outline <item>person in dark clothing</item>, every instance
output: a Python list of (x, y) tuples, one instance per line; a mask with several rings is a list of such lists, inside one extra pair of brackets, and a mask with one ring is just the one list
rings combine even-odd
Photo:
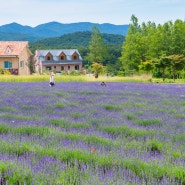
[(106, 86), (105, 82), (103, 80), (101, 83), (101, 86)]

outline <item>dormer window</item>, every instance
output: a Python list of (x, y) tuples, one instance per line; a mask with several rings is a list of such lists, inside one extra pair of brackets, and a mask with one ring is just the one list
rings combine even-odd
[(75, 60), (79, 60), (79, 56), (76, 52), (72, 55), (72, 59)]
[(7, 47), (5, 52), (8, 54), (11, 53), (11, 50), (9, 46)]
[(62, 60), (66, 60), (66, 55), (62, 52), (59, 57), (61, 61)]
[(45, 58), (48, 62), (49, 61), (53, 60), (53, 55), (52, 57), (51, 53), (48, 53)]

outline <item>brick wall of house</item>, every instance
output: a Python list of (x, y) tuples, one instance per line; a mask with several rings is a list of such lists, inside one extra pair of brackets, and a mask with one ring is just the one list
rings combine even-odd
[[(47, 66), (51, 66), (51, 70), (54, 71), (58, 72), (62, 71), (61, 68), (62, 65), (64, 68), (63, 72), (64, 71), (66, 71), (71, 70), (69, 71), (74, 70), (75, 70), (75, 66), (78, 65), (79, 67), (79, 71), (82, 70), (82, 64), (73, 64), (65, 65), (67, 64), (61, 65), (62, 64), (58, 65), (57, 64), (55, 65), (49, 65)], [(47, 65), (43, 65), (42, 68), (44, 71), (46, 69)], [(70, 69), (68, 69), (68, 66), (70, 66)]]

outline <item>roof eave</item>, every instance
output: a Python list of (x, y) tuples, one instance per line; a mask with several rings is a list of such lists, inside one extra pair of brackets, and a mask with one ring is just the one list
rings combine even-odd
[(15, 57), (13, 58), (20, 56), (18, 55), (0, 55), (1, 58), (8, 58)]

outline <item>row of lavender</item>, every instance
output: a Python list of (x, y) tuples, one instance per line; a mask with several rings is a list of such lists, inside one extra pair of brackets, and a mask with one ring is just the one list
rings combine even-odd
[(57, 83), (55, 87), (51, 87), (46, 83), (33, 83), (0, 83), (1, 90), (0, 107), (0, 175), (1, 183), (8, 184), (103, 184), (139, 184), (185, 184), (185, 84), (159, 84), (137, 83), (107, 83), (107, 87), (103, 87), (97, 82), (79, 82)]

